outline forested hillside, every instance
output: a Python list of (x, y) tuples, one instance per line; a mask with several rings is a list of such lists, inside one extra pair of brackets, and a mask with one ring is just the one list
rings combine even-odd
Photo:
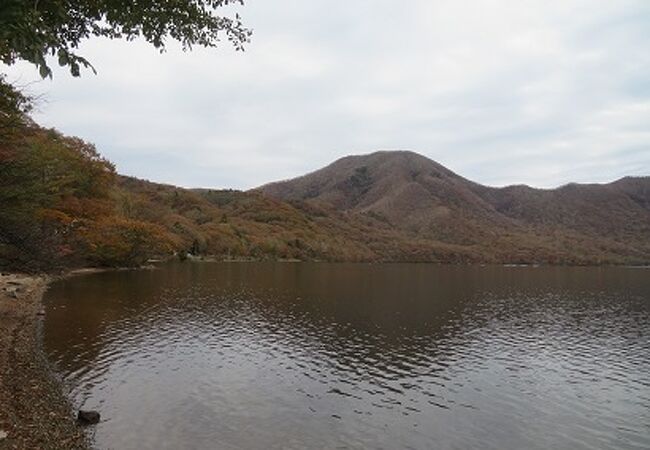
[(342, 261), (403, 261), (465, 263), (650, 264), (650, 182), (648, 178), (627, 178), (608, 185), (570, 185), (554, 190), (537, 190), (522, 185), (498, 189), (472, 183), (427, 158), (410, 152), (384, 152), (344, 158), (326, 168), (298, 179), (269, 185), (249, 192), (203, 189), (189, 190), (118, 175), (112, 164), (101, 156), (91, 143), (37, 126), (29, 117), (29, 100), (2, 82), (0, 124), (0, 268), (29, 270), (52, 270), (84, 266), (138, 266), (153, 258), (184, 258), (188, 255), (226, 259), (288, 259)]
[(369, 216), (350, 216), (306, 205), (292, 205), (257, 193), (226, 190), (188, 190), (117, 175), (112, 165), (98, 154), (93, 146), (79, 139), (66, 137), (55, 131), (42, 129), (31, 122), (8, 150), (3, 151), (0, 169), (0, 263), (2, 267), (32, 270), (51, 270), (80, 266), (135, 266), (154, 258), (183, 257), (188, 254), (229, 259), (245, 258), (350, 261), (406, 260), (428, 261), (435, 260), (456, 262), (481, 260), (479, 256), (464, 248), (404, 236), (382, 221)]
[(405, 238), (382, 222), (369, 217), (351, 217), (309, 206), (302, 208), (252, 192), (205, 190), (192, 191), (120, 176), (110, 162), (100, 156), (92, 144), (39, 126), (29, 119), (29, 102), (5, 83), (1, 85), (6, 89), (0, 122), (0, 267), (27, 270), (52, 270), (82, 266), (137, 266), (152, 258), (183, 257), (188, 254), (224, 258), (235, 258), (367, 261), (384, 259), (427, 260), (440, 257), (446, 260), (468, 260), (472, 253), (463, 249)]
[(610, 184), (568, 185), (555, 189), (536, 189), (525, 186), (498, 188), (479, 185), (458, 175), (424, 156), (409, 151), (385, 151), (364, 155), (345, 157), (320, 170), (295, 179), (262, 186), (259, 191), (278, 199), (342, 211), (351, 216), (371, 216), (384, 221), (392, 228), (410, 236), (463, 247), (479, 254), (481, 260), (506, 262), (575, 263), (647, 263), (650, 259), (650, 177), (625, 178)]

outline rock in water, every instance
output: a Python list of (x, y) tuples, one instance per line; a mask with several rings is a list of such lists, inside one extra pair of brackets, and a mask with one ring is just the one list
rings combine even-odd
[(79, 410), (78, 412), (77, 421), (84, 425), (97, 424), (100, 420), (100, 413), (96, 411), (89, 411)]

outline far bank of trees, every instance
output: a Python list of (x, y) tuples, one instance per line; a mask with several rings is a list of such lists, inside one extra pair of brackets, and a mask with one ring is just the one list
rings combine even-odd
[[(116, 173), (111, 163), (100, 157), (93, 146), (79, 139), (63, 136), (53, 130), (46, 130), (33, 123), (29, 116), (32, 100), (10, 84), (4, 75), (0, 74), (0, 266), (44, 269), (91, 263), (106, 265), (136, 265), (153, 255), (168, 253), (180, 244), (160, 225), (119, 215), (116, 199)], [(95, 70), (90, 60), (78, 52), (79, 45), (88, 38), (143, 39), (162, 53), (169, 41), (178, 41), (186, 51), (195, 46), (216, 47), (224, 38), (240, 51), (250, 39), (251, 31), (245, 27), (235, 9), (229, 7), (227, 15), (219, 14), (225, 6), (243, 4), (243, 0), (185, 0), (170, 2), (146, 0), (136, 2), (116, 0), (43, 1), (3, 0), (0, 4), (0, 62), (9, 65), (21, 60), (34, 64), (43, 78), (52, 77), (52, 63), (67, 68), (73, 76), (79, 76), (83, 68)]]
[[(55, 131), (43, 129), (32, 122), (26, 114), (16, 109), (13, 114), (0, 116), (0, 128), (3, 132), (0, 148), (0, 256), (4, 266), (32, 269), (47, 269), (82, 264), (92, 261), (104, 265), (129, 265), (138, 264), (151, 255), (172, 250), (160, 226), (117, 217), (113, 195), (117, 176), (112, 164), (100, 156), (93, 146), (77, 138), (66, 137)], [(4, 84), (5, 92), (11, 87)]]
[(152, 258), (167, 258), (173, 255), (215, 255), (225, 258), (263, 258), (367, 260), (376, 256), (366, 246), (330, 229), (337, 221), (323, 216), (319, 224), (306, 213), (287, 204), (266, 198), (259, 194), (230, 191), (210, 191), (196, 192), (119, 176), (111, 163), (100, 155), (92, 144), (39, 126), (29, 117), (31, 102), (0, 77), (0, 101), (4, 102), (0, 116), (0, 268), (27, 270), (53, 270), (81, 266), (137, 266)]
[(111, 163), (100, 155), (91, 143), (37, 126), (29, 117), (30, 101), (0, 79), (3, 98), (9, 105), (0, 119), (0, 268), (18, 270), (54, 270), (84, 266), (138, 266), (152, 258), (166, 258), (185, 255), (212, 256), (225, 259), (234, 258), (357, 261), (402, 260), (460, 262), (477, 261), (478, 255), (473, 251), (403, 235), (386, 223), (367, 216), (346, 216), (335, 211), (309, 204), (291, 204), (266, 197), (260, 193), (223, 190), (192, 191), (120, 176)]
[(0, 269), (46, 271), (85, 266), (138, 266), (152, 258), (182, 257), (189, 254), (227, 259), (286, 259), (340, 261), (394, 261), (460, 263), (536, 263), (569, 264), (635, 263), (636, 255), (625, 247), (615, 247), (599, 238), (571, 231), (542, 228), (524, 228), (489, 239), (477, 238), (466, 244), (448, 242), (398, 228), (374, 214), (341, 212), (317, 202), (285, 202), (267, 197), (260, 193), (225, 190), (190, 190), (119, 176), (112, 164), (100, 155), (91, 143), (37, 126), (28, 116), (29, 102), (7, 85), (0, 83), (0, 87), (14, 103), (0, 119)]

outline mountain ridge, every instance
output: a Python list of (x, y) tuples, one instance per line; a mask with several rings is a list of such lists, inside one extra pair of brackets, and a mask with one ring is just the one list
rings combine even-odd
[[(344, 160), (367, 157), (384, 154), (410, 154), (427, 160), (435, 164), (441, 168), (461, 178), (471, 180), (458, 174), (437, 161), (427, 156), (412, 150), (378, 150), (367, 153), (353, 154), (343, 156), (320, 168), (312, 170), (302, 175), (298, 175), (294, 177), (268, 182), (256, 187), (244, 190), (249, 191), (256, 191), (263, 190), (268, 186), (274, 185), (305, 178)], [(540, 187), (534, 186), (524, 183), (516, 183), (497, 186), (472, 181), (474, 183), (487, 188), (496, 189), (502, 189), (520, 187), (543, 191), (551, 191), (563, 188), (570, 185), (589, 186), (601, 186), (623, 182), (627, 180), (640, 180), (650, 182), (650, 175), (625, 175), (610, 181), (596, 182), (577, 182), (571, 181), (552, 187)], [(210, 189), (208, 188), (197, 188), (200, 189)]]
[(589, 241), (606, 254), (647, 258), (650, 253), (650, 177), (624, 177), (609, 183), (568, 184), (552, 189), (541, 189), (523, 185), (492, 187), (476, 183), (457, 174), (434, 161), (412, 151), (381, 151), (368, 154), (344, 157), (323, 168), (300, 177), (264, 185), (254, 190), (276, 199), (298, 204), (303, 203), (359, 215), (366, 214), (384, 220), (395, 228), (410, 234), (451, 244), (482, 247), (488, 239), (514, 247), (531, 245), (552, 255), (554, 246), (553, 240), (558, 240), (577, 254), (591, 253), (578, 247)]
[(151, 259), (196, 257), (223, 260), (282, 260), (372, 262), (418, 262), (464, 264), (650, 264), (650, 178), (627, 177), (606, 185), (567, 185), (549, 191), (519, 185), (497, 188), (478, 184), (421, 155), (408, 151), (351, 155), (296, 179), (277, 182), (249, 191), (182, 188), (119, 175), (111, 162), (101, 156), (91, 143), (28, 123), (16, 132), (11, 146), (0, 150), (3, 167), (0, 198), (0, 268), (33, 271), (93, 266), (138, 266)]

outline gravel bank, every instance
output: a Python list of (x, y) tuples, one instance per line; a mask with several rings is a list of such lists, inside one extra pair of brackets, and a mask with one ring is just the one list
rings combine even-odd
[(65, 396), (62, 386), (53, 375), (43, 352), (40, 333), (42, 317), (42, 296), (51, 278), (44, 276), (33, 276), (3, 273), (0, 277), (0, 449), (89, 449), (89, 443), (82, 429), (76, 425), (71, 405)]

